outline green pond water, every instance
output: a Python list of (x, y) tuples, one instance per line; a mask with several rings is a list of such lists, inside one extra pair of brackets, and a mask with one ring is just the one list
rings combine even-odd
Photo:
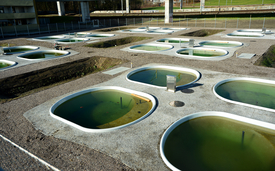
[(187, 43), (190, 41), (181, 40), (180, 42), (180, 40), (166, 39), (162, 39), (157, 42), (171, 43)]
[(137, 72), (129, 76), (128, 79), (144, 83), (153, 85), (166, 87), (166, 75), (172, 75), (176, 76), (176, 85), (179, 86), (187, 84), (197, 79), (196, 75), (190, 72), (188, 72), (172, 70), (157, 68), (153, 68), (155, 69), (148, 69)]
[(111, 36), (98, 35), (90, 35), (88, 36), (86, 37), (109, 37)]
[(150, 51), (159, 51), (171, 49), (171, 47), (166, 47), (158, 46), (144, 45), (140, 45), (138, 46), (132, 47), (131, 49), (139, 50)]
[(5, 54), (6, 53), (17, 52), (21, 52), (33, 50), (34, 49), (28, 48), (10, 48), (8, 49), (4, 49)]
[(202, 45), (215, 46), (226, 47), (233, 47), (240, 46), (240, 44), (233, 43), (223, 42), (204, 42), (199, 44)]
[(187, 49), (188, 50), (182, 50), (176, 53), (183, 55), (188, 55), (190, 54), (190, 51), (193, 51), (193, 55), (190, 55), (191, 56), (209, 57), (212, 57), (225, 55), (225, 53), (212, 50), (191, 50)]
[(262, 37), (262, 35), (248, 35), (250, 34), (247, 35), (243, 34), (245, 35), (241, 35), (232, 34), (228, 36), (232, 36), (243, 37)]
[(79, 39), (68, 39), (64, 40), (57, 40), (60, 42), (83, 42), (85, 40)]
[(144, 100), (125, 92), (114, 90), (101, 90), (84, 94), (71, 99), (62, 104), (55, 109), (54, 114), (72, 122), (86, 128), (97, 129), (116, 127), (122, 125), (132, 122), (138, 119), (146, 114), (151, 110), (152, 106), (152, 102), (148, 102)]
[(10, 66), (10, 64), (0, 62), (0, 68), (4, 68)]
[[(183, 123), (174, 129), (168, 136), (164, 146), (164, 153), (169, 162), (174, 166), (180, 170), (195, 171), (209, 170), (210, 171), (275, 171), (275, 151), (274, 147), (275, 143), (275, 131), (233, 120), (215, 116), (207, 116), (190, 120)], [(243, 132), (244, 130), (244, 138), (242, 139)]]
[(249, 104), (268, 108), (273, 109), (275, 109), (275, 85), (250, 81), (241, 80), (237, 80), (235, 81), (230, 81), (222, 84), (217, 87), (216, 92), (219, 95), (227, 99), (235, 101)]
[(65, 55), (62, 53), (34, 53), (36, 54), (31, 54), (22, 56), (22, 58), (33, 59), (38, 59), (49, 58), (58, 56)]

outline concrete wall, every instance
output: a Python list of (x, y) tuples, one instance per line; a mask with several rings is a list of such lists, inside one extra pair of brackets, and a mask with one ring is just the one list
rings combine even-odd
[[(275, 9), (275, 5), (259, 5), (261, 6), (245, 7), (232, 7), (210, 8), (204, 8), (203, 12), (204, 11), (225, 11), (242, 10), (253, 10), (270, 9)], [(166, 11), (164, 10), (130, 10), (130, 13), (163, 13)], [(181, 9), (173, 10), (173, 12), (198, 12), (201, 10), (198, 8), (196, 9)], [(120, 10), (113, 11), (109, 10), (104, 10), (106, 11), (95, 11), (92, 13), (122, 13), (122, 11)], [(127, 11), (123, 11), (124, 14)]]

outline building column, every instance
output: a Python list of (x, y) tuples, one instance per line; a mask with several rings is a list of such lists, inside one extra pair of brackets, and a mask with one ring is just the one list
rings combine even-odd
[(182, 9), (183, 5), (183, 0), (180, 0), (180, 9)]
[(58, 13), (59, 16), (65, 16), (65, 11), (64, 2), (60, 1), (57, 1), (57, 5)]
[(205, 0), (201, 0), (200, 3), (200, 14), (203, 10), (204, 11), (205, 4)]
[(126, 13), (130, 13), (130, 11), (129, 0), (126, 0)]
[(85, 21), (90, 20), (90, 15), (89, 6), (89, 2), (80, 2), (81, 4), (82, 19), (82, 22), (87, 22)]
[(165, 0), (165, 23), (171, 23), (173, 20), (173, 0)]

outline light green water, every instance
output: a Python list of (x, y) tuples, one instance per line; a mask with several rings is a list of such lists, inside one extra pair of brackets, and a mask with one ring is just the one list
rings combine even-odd
[(187, 50), (182, 50), (176, 53), (183, 55), (188, 55), (190, 54), (190, 51), (193, 51), (193, 55), (190, 55), (191, 56), (209, 57), (213, 57), (225, 55), (225, 53), (212, 50), (192, 50), (186, 49)]
[(189, 41), (180, 40), (182, 41), (178, 40), (168, 39), (162, 39), (157, 42), (173, 43), (188, 43)]
[(62, 53), (34, 53), (36, 54), (31, 54), (22, 56), (22, 58), (33, 59), (38, 59), (49, 58), (59, 56), (65, 55)]
[(128, 79), (144, 83), (153, 85), (166, 87), (166, 75), (172, 75), (176, 76), (176, 85), (179, 86), (187, 84), (197, 79), (196, 75), (190, 72), (179, 71), (166, 69), (156, 68), (158, 69), (148, 69), (140, 71), (129, 76)]
[(202, 45), (215, 46), (224, 47), (236, 47), (241, 45), (236, 43), (222, 42), (204, 42), (199, 44)]
[(217, 87), (216, 92), (219, 95), (227, 99), (235, 101), (254, 105), (268, 108), (273, 109), (275, 109), (275, 85), (271, 84), (262, 83), (249, 81), (239, 80), (235, 80), (237, 81), (230, 81), (222, 84)]
[(229, 34), (229, 36), (243, 37), (264, 37), (261, 35), (248, 35), (250, 34), (244, 35), (246, 34), (241, 35), (233, 34)]
[(79, 125), (86, 128), (98, 129), (115, 127), (126, 124), (138, 119), (146, 114), (151, 110), (152, 106), (152, 102), (148, 102), (130, 94), (121, 91), (113, 90), (101, 90), (84, 94), (76, 97), (67, 101), (56, 108), (54, 114), (63, 118)]
[(89, 35), (86, 37), (109, 37), (111, 36), (99, 35)]
[(19, 52), (23, 52), (32, 50), (34, 49), (28, 48), (10, 48), (8, 49), (4, 49), (5, 54), (6, 53)]
[(131, 47), (131, 49), (139, 50), (148, 51), (159, 51), (171, 49), (171, 47), (166, 47), (158, 46), (144, 45), (138, 45), (140, 46)]
[(6, 63), (0, 62), (0, 68), (4, 68), (9, 66), (11, 65)]
[[(174, 129), (167, 138), (164, 148), (164, 152), (166, 157), (170, 163), (180, 170), (197, 171), (207, 170), (212, 171), (275, 171), (275, 151), (274, 147), (275, 143), (275, 134), (274, 130), (270, 130), (233, 120), (221, 117), (207, 116), (190, 120), (183, 123)], [(244, 137), (242, 141), (242, 133), (244, 130)]]

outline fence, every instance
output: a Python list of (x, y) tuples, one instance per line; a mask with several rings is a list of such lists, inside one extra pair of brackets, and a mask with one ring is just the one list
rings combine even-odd
[(164, 18), (121, 18), (99, 19), (84, 23), (83, 22), (59, 23), (55, 23), (35, 25), (28, 25), (14, 26), (0, 27), (0, 38), (3, 38), (12, 36), (12, 37), (16, 36), (47, 33), (68, 32), (74, 32), (82, 30), (89, 30), (99, 28), (119, 26), (146, 26), (171, 27), (195, 27), (218, 28), (243, 28), (260, 29), (264, 27), (268, 29), (275, 29), (275, 17), (270, 18), (260, 17), (253, 17), (252, 16), (245, 18), (183, 18), (174, 18), (172, 23), (168, 24), (164, 22)]

